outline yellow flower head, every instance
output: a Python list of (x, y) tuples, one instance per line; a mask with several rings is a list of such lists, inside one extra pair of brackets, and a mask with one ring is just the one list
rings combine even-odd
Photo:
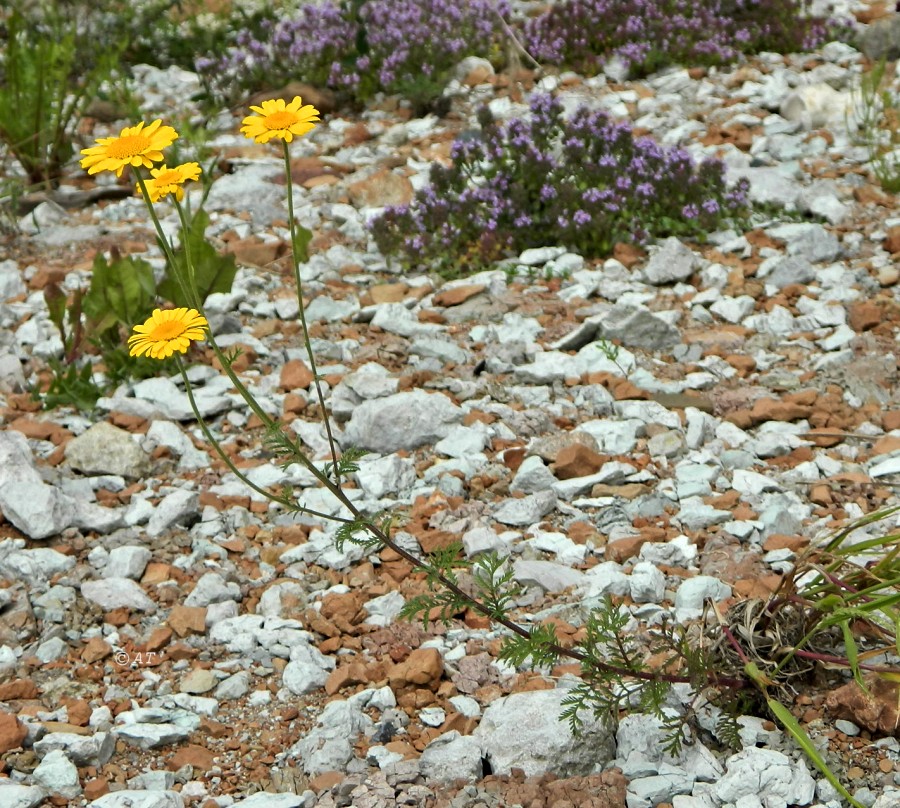
[(296, 136), (300, 136), (312, 130), (319, 119), (319, 111), (311, 105), (303, 105), (300, 96), (296, 96), (288, 105), (282, 98), (262, 101), (260, 106), (251, 106), (250, 109), (259, 114), (245, 117), (242, 122), (241, 132), (248, 138), (258, 143), (265, 143), (274, 138), (279, 138), (289, 143)]
[(185, 354), (193, 340), (203, 339), (209, 322), (195, 309), (177, 308), (170, 310), (156, 309), (144, 324), (134, 326), (134, 333), (128, 340), (131, 356), (148, 356), (155, 359), (165, 359), (173, 355), (175, 351)]
[[(183, 199), (184, 193), (183, 185), (187, 180), (198, 180), (202, 169), (197, 162), (189, 162), (169, 169), (165, 164), (159, 168), (151, 169), (152, 178), (145, 181), (145, 185), (151, 202), (155, 203), (165, 196), (173, 194), (179, 202)], [(140, 194), (141, 188), (139, 184), (135, 187)]]
[(118, 137), (98, 138), (98, 145), (81, 151), (85, 156), (79, 164), (92, 175), (104, 170), (115, 171), (117, 176), (121, 176), (123, 169), (128, 166), (151, 168), (154, 163), (163, 160), (162, 150), (170, 145), (179, 136), (173, 127), (160, 125), (162, 120), (158, 119), (145, 127), (143, 122), (133, 127), (125, 127)]

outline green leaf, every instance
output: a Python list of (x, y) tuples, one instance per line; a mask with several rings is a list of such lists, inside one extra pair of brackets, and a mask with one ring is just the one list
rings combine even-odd
[(850, 629), (849, 621), (845, 621), (840, 624), (845, 645), (845, 649), (847, 658), (856, 683), (864, 693), (869, 693), (868, 689), (863, 679), (859, 665), (858, 647)]
[(295, 255), (299, 263), (303, 263), (309, 260), (309, 255), (308, 248), (313, 236), (312, 231), (300, 225), (295, 223), (295, 236), (293, 246)]
[(809, 759), (839, 793), (855, 808), (864, 808), (861, 804), (853, 798), (830, 768), (808, 735), (788, 709), (776, 699), (767, 696), (767, 705), (772, 713), (794, 739)]
[[(194, 290), (202, 303), (211, 293), (226, 293), (230, 292), (237, 269), (234, 255), (222, 255), (206, 240), (205, 233), (209, 223), (209, 216), (202, 208), (193, 217), (189, 224), (186, 242), (174, 252), (175, 268), (169, 267), (167, 276), (158, 287), (159, 294), (176, 305), (190, 307), (194, 305), (185, 293), (179, 278), (186, 284), (191, 276)], [(189, 275), (188, 266), (188, 254), (193, 271)]]
[(99, 335), (120, 323), (130, 328), (144, 320), (152, 311), (156, 296), (156, 288), (152, 266), (142, 259), (130, 257), (115, 258), (109, 264), (102, 254), (97, 254), (93, 264), (90, 289), (84, 298), (83, 309), (91, 324), (91, 331)]

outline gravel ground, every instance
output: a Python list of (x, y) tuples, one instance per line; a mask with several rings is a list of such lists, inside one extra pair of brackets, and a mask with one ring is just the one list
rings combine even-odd
[[(489, 548), (510, 554), (523, 592), (514, 612), (523, 621), (552, 618), (563, 635), (578, 639), (592, 599), (614, 594), (630, 612), (635, 634), (664, 619), (693, 622), (709, 598), (727, 604), (771, 592), (804, 548), (876, 508), (899, 504), (900, 414), (897, 361), (900, 224), (893, 197), (873, 183), (847, 114), (865, 57), (844, 43), (830, 43), (811, 55), (763, 55), (731, 69), (673, 70), (625, 84), (573, 75), (511, 83), (478, 67), (453, 82), (448, 116), (414, 119), (392, 98), (356, 114), (336, 112), (292, 148), (298, 219), (313, 230), (312, 258), (303, 270), (311, 336), (340, 441), (369, 449), (350, 492), (359, 507), (404, 515), (396, 540), (421, 552), (459, 539), (470, 558)], [(176, 379), (151, 379), (118, 388), (90, 417), (65, 408), (42, 412), (29, 393), (62, 349), (42, 298), (51, 281), (70, 291), (87, 284), (94, 255), (114, 248), (163, 266), (141, 201), (73, 168), (61, 192), (102, 191), (41, 201), (4, 240), (0, 270), (0, 570), (0, 806), (178, 806), (484, 806), (740, 808), (842, 804), (772, 722), (742, 718), (742, 752), (726, 749), (708, 716), (679, 758), (663, 755), (658, 721), (634, 712), (614, 727), (596, 720), (577, 738), (556, 717), (578, 670), (564, 664), (542, 676), (498, 663), (500, 633), (470, 611), (427, 631), (396, 616), (425, 585), (397, 553), (334, 549), (333, 526), (287, 516), (244, 487), (206, 445)], [(772, 203), (771, 216), (745, 232), (716, 232), (705, 245), (668, 240), (594, 262), (552, 244), (480, 275), (450, 282), (389, 268), (370, 242), (364, 224), (382, 206), (407, 200), (484, 102), (500, 117), (524, 113), (520, 94), (538, 90), (602, 108), (667, 144), (722, 157), (732, 180), (747, 176), (754, 200)], [(223, 114), (213, 123), (220, 170), (207, 203), (214, 242), (238, 258), (234, 291), (210, 299), (207, 313), (222, 345), (243, 348), (237, 368), (267, 412), (283, 417), (318, 459), (325, 447), (291, 293), (280, 155), (237, 134), (240, 115)], [(900, 806), (900, 747), (888, 714), (875, 716), (836, 679), (801, 692), (791, 707), (861, 804)], [(298, 468), (279, 469), (263, 446), (260, 424), (213, 368), (212, 352), (200, 347), (192, 373), (201, 407), (234, 462), (260, 486), (304, 488), (308, 506), (341, 513)], [(190, 110), (191, 73), (142, 70), (148, 119)], [(124, 126), (95, 122), (85, 143)], [(603, 337), (622, 346), (614, 362), (598, 348)], [(860, 537), (896, 528), (896, 519), (861, 532)], [(671, 707), (682, 708), (690, 694), (676, 691)]]

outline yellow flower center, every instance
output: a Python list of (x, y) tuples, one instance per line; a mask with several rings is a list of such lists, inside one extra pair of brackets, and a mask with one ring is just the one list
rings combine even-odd
[(276, 130), (287, 129), (298, 121), (297, 115), (293, 112), (286, 110), (281, 110), (268, 115), (263, 119), (263, 123), (269, 130)]
[(155, 341), (165, 341), (174, 339), (182, 335), (184, 331), (184, 324), (177, 320), (173, 320), (157, 324), (153, 330), (148, 336), (148, 339)]
[(125, 159), (133, 157), (142, 153), (150, 147), (151, 143), (149, 138), (141, 134), (135, 134), (118, 138), (107, 147), (107, 152), (110, 157), (118, 159)]

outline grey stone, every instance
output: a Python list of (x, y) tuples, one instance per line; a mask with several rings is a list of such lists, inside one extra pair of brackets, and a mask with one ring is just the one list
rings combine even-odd
[(152, 555), (148, 548), (138, 545), (125, 545), (111, 550), (104, 569), (104, 577), (111, 578), (128, 578), (137, 580), (141, 578)]
[(863, 32), (860, 43), (860, 48), (866, 56), (874, 61), (885, 59), (889, 61), (894, 61), (900, 58), (900, 18), (896, 15), (892, 14), (872, 21)]
[(815, 796), (815, 781), (802, 760), (795, 762), (783, 753), (770, 749), (748, 747), (726, 759), (726, 774), (714, 785), (714, 793), (720, 801), (734, 803), (744, 796), (756, 796), (766, 803), (780, 799), (791, 805), (809, 805)]
[(699, 530), (713, 525), (720, 524), (731, 519), (731, 512), (723, 509), (717, 509), (705, 503), (698, 497), (689, 497), (681, 502), (681, 508), (676, 517), (685, 530)]
[(58, 732), (49, 734), (34, 743), (34, 750), (38, 756), (42, 757), (55, 750), (62, 750), (70, 761), (77, 766), (101, 766), (108, 762), (115, 748), (115, 737), (112, 733), (104, 732), (96, 732), (92, 735), (80, 735), (73, 733)]
[(0, 783), (0, 803), (6, 808), (36, 808), (43, 803), (46, 795), (42, 788), (35, 786), (28, 786), (14, 783), (6, 777)]
[(474, 737), (461, 735), (458, 731), (453, 730), (442, 735), (431, 742), (423, 751), (419, 760), (421, 771), (429, 782), (448, 783), (458, 778), (462, 778), (475, 783), (483, 775), (481, 745)]
[(423, 445), (436, 442), (448, 434), (452, 426), (462, 420), (464, 412), (441, 393), (429, 394), (419, 389), (363, 402), (355, 409), (346, 427), (345, 438), (347, 445), (387, 454), (403, 449), (413, 449)]
[(74, 513), (72, 519), (72, 526), (85, 530), (92, 531), (106, 535), (111, 533), (126, 525), (125, 516), (126, 508), (113, 508), (101, 506), (95, 503), (72, 497), (74, 506)]
[(358, 300), (352, 297), (342, 300), (336, 300), (324, 295), (319, 295), (312, 300), (306, 308), (305, 312), (308, 322), (333, 322), (352, 317), (359, 311), (360, 307)]
[(330, 672), (336, 665), (334, 658), (322, 654), (316, 648), (304, 643), (293, 647), (290, 652), (290, 661), (285, 668), (282, 674), (282, 683), (290, 692), (296, 695), (303, 695), (314, 691), (324, 686)]
[(422, 336), (418, 336), (412, 343), (409, 349), (411, 354), (428, 358), (435, 358), (445, 364), (451, 362), (459, 365), (467, 362), (469, 358), (468, 353), (450, 339), (442, 339)]
[(720, 601), (730, 596), (733, 590), (728, 585), (711, 576), (700, 575), (684, 580), (677, 589), (674, 603), (677, 614), (681, 620), (701, 615), (706, 600)]
[(709, 308), (711, 312), (727, 322), (735, 324), (739, 323), (747, 316), (753, 312), (756, 302), (750, 295), (742, 295), (738, 297), (725, 296), (714, 302)]
[(26, 294), (27, 287), (22, 277), (22, 273), (16, 261), (9, 259), (0, 261), (0, 303), (6, 302), (13, 298)]
[(772, 204), (791, 209), (796, 209), (803, 187), (796, 179), (788, 175), (778, 168), (762, 167), (750, 167), (744, 168), (727, 166), (727, 179), (729, 183), (745, 177), (750, 181), (749, 200), (761, 204)]
[(551, 489), (557, 479), (539, 456), (533, 455), (524, 459), (517, 470), (509, 486), (511, 492), (521, 492), (529, 494)]
[(643, 276), (646, 282), (655, 285), (661, 285), (686, 280), (700, 267), (701, 260), (699, 256), (675, 237), (669, 237), (663, 241), (659, 249), (650, 257), (643, 271)]
[(851, 206), (841, 201), (839, 189), (832, 180), (819, 180), (802, 189), (797, 199), (797, 206), (802, 212), (825, 218), (831, 225), (839, 225), (848, 217), (851, 211)]
[(286, 610), (293, 610), (305, 608), (307, 591), (301, 584), (288, 581), (269, 585), (261, 596), (256, 610), (258, 614), (268, 617), (284, 617)]
[(276, 219), (285, 218), (284, 203), (284, 188), (272, 180), (283, 175), (283, 166), (275, 162), (244, 164), (232, 173), (218, 176), (211, 188), (204, 207), (211, 211), (245, 211), (251, 215), (258, 225), (269, 225)]
[(160, 791), (165, 791), (173, 789), (175, 782), (175, 773), (164, 770), (150, 770), (127, 780), (128, 787), (135, 790)]
[(185, 600), (185, 606), (205, 606), (226, 601), (240, 600), (241, 596), (239, 584), (232, 582), (227, 582), (219, 573), (210, 572), (204, 574), (197, 582), (194, 588)]
[(546, 385), (569, 378), (575, 378), (581, 375), (575, 358), (559, 351), (547, 351), (537, 353), (531, 363), (514, 367), (513, 374), (517, 382), (534, 385)]
[(118, 608), (136, 609), (142, 611), (152, 612), (156, 611), (156, 605), (146, 594), (139, 584), (129, 578), (106, 578), (102, 580), (84, 581), (81, 585), (81, 593), (84, 598), (100, 607), (105, 611), (111, 611)]
[(476, 527), (463, 534), (462, 541), (466, 556), (470, 558), (480, 553), (492, 551), (508, 551), (510, 543), (490, 528), (484, 527)]
[(583, 776), (602, 771), (614, 754), (614, 730), (611, 724), (590, 715), (585, 715), (581, 735), (573, 736), (568, 722), (558, 720), (563, 709), (562, 701), (568, 693), (565, 688), (517, 693), (494, 701), (486, 708), (479, 725), (471, 737), (480, 743), (484, 755), (490, 762), (492, 771), (497, 774), (509, 774), (513, 767), (523, 768), (527, 777), (551, 771), (561, 778)]
[(65, 456), (69, 466), (86, 474), (114, 474), (128, 478), (136, 478), (149, 474), (150, 466), (148, 457), (128, 432), (106, 422), (101, 422), (94, 425), (82, 434), (68, 442), (65, 447)]
[[(32, 774), (35, 783), (45, 789), (51, 794), (55, 794), (71, 799), (75, 798), (82, 792), (77, 768), (67, 757), (64, 751), (57, 749), (47, 753)], [(2, 791), (0, 791), (0, 798), (2, 798)]]
[(813, 223), (790, 223), (766, 229), (766, 234), (785, 241), (788, 254), (792, 256), (798, 256), (812, 263), (827, 263), (839, 259), (844, 252), (838, 238), (821, 225)]
[(714, 783), (722, 776), (724, 770), (716, 755), (697, 738), (693, 738), (690, 743), (685, 743), (677, 756), (671, 757), (665, 750), (665, 739), (668, 732), (658, 717), (645, 713), (631, 713), (620, 721), (616, 732), (617, 752), (616, 764), (624, 769), (637, 768), (636, 761), (644, 772), (641, 776), (661, 773), (674, 766), (690, 774), (694, 781)]
[(446, 436), (435, 444), (436, 451), (449, 457), (458, 458), (467, 457), (482, 452), (489, 440), (485, 430), (477, 427), (484, 425), (471, 426), (469, 427), (460, 425), (452, 427)]
[(76, 509), (74, 501), (58, 489), (41, 481), (35, 482), (20, 480), (14, 480), (0, 484), (0, 509), (8, 521), (30, 538), (35, 539), (42, 539), (57, 535), (73, 524)]
[(191, 730), (185, 727), (167, 723), (151, 723), (140, 722), (121, 725), (116, 728), (116, 735), (127, 743), (143, 750), (157, 749), (166, 746), (184, 741), (190, 736)]
[[(190, 421), (196, 418), (187, 395), (182, 391), (169, 378), (155, 377), (136, 383), (133, 388), (135, 398), (141, 401), (149, 402), (157, 412), (174, 421)], [(195, 387), (194, 392), (195, 402), (200, 413), (205, 419), (231, 408), (232, 402), (230, 398), (212, 388), (202, 387)], [(108, 399), (111, 408), (120, 409), (120, 404), (118, 400)]]
[(203, 451), (195, 447), (188, 437), (177, 424), (171, 421), (159, 420), (153, 420), (148, 429), (143, 445), (144, 450), (151, 451), (160, 446), (167, 447), (179, 460), (178, 468), (182, 470), (190, 470), (208, 467), (210, 461), (209, 456)]
[(810, 284), (815, 278), (815, 270), (808, 260), (800, 256), (790, 256), (779, 261), (771, 273), (764, 278), (764, 282), (769, 285), (775, 286), (780, 289), (793, 284)]
[(516, 526), (533, 524), (541, 519), (555, 508), (557, 500), (556, 494), (552, 491), (542, 491), (519, 499), (510, 499), (500, 505), (493, 513), (493, 518), (503, 524)]
[(654, 435), (648, 440), (648, 451), (651, 457), (665, 457), (670, 458), (682, 453), (685, 447), (684, 437), (680, 432), (673, 430), (668, 430)]
[(589, 421), (580, 425), (579, 429), (592, 435), (598, 444), (599, 449), (610, 454), (627, 454), (633, 450), (637, 442), (637, 438), (644, 428), (644, 421), (636, 419), (618, 420), (603, 419)]
[(412, 338), (435, 336), (444, 330), (442, 326), (421, 322), (416, 314), (409, 310), (401, 303), (385, 303), (377, 306), (375, 315), (372, 320), (372, 325), (390, 333), (396, 334), (403, 337)]
[(368, 615), (366, 622), (373, 625), (386, 626), (391, 625), (404, 606), (405, 599), (398, 591), (392, 591), (383, 595), (373, 598), (362, 605)]
[(629, 581), (631, 596), (635, 603), (660, 603), (664, 597), (665, 589), (665, 575), (655, 566), (647, 562), (640, 562), (634, 565)]
[(219, 682), (214, 695), (220, 701), (228, 701), (243, 698), (250, 689), (250, 674), (245, 671), (240, 671)]
[(619, 564), (615, 562), (609, 561), (600, 563), (588, 570), (584, 575), (581, 586), (587, 598), (592, 598), (607, 594), (616, 595), (625, 595), (630, 593), (630, 583), (629, 578), (624, 572)]
[(623, 345), (650, 351), (671, 350), (682, 341), (680, 332), (673, 326), (647, 309), (631, 305), (619, 304), (610, 308), (608, 312), (598, 318), (598, 335), (606, 339), (616, 340)]
[(396, 454), (390, 454), (384, 457), (373, 460), (362, 459), (359, 463), (359, 469), (354, 475), (356, 482), (367, 498), (379, 499), (389, 495), (406, 496), (415, 483), (417, 478), (414, 462), (409, 458), (402, 458)]
[(3, 542), (0, 546), (0, 573), (9, 579), (23, 581), (31, 585), (35, 585), (47, 582), (55, 575), (66, 572), (75, 567), (76, 559), (72, 556), (68, 556), (50, 548), (37, 548), (28, 550), (16, 549), (16, 544)]
[[(668, 765), (668, 772), (646, 777), (637, 778), (630, 781), (627, 788), (627, 799), (629, 808), (635, 808), (639, 805), (645, 805), (650, 808), (664, 802), (670, 802), (676, 794), (689, 794), (693, 788), (694, 778), (690, 773)], [(633, 795), (637, 801), (630, 799)]]
[(291, 748), (290, 755), (299, 758), (306, 773), (312, 777), (326, 771), (342, 771), (353, 758), (356, 739), (360, 734), (371, 735), (374, 725), (371, 719), (363, 713), (357, 703), (349, 701), (330, 701), (319, 716), (316, 726)]
[[(184, 808), (184, 801), (182, 795), (175, 791), (120, 790), (105, 795), (90, 803), (88, 808)], [(272, 803), (268, 804), (272, 808)]]
[(564, 247), (550, 247), (530, 248), (523, 251), (517, 259), (517, 263), (527, 266), (540, 266), (554, 259), (558, 258), (567, 252)]
[(308, 800), (302, 795), (287, 793), (275, 793), (266, 791), (258, 793), (234, 803), (231, 808), (310, 808)]
[(156, 507), (147, 525), (147, 534), (154, 537), (159, 536), (177, 524), (193, 520), (199, 515), (199, 496), (196, 492), (183, 489), (179, 489), (165, 496)]
[(63, 639), (59, 637), (52, 637), (42, 642), (35, 651), (34, 655), (39, 659), (46, 664), (62, 657), (68, 653), (69, 647), (67, 642)]
[(0, 393), (20, 393), (26, 390), (27, 384), (20, 359), (15, 354), (6, 352), (0, 347)]
[(520, 583), (538, 586), (546, 592), (560, 592), (570, 587), (579, 585), (584, 577), (584, 573), (565, 565), (543, 560), (532, 560), (520, 559), (515, 561), (513, 567), (515, 580)]

